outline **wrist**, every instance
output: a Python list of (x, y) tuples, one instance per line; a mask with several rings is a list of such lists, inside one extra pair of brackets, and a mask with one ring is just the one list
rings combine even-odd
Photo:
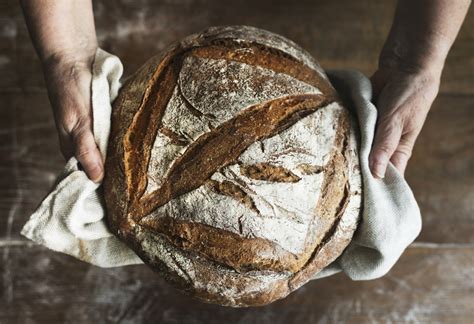
[(95, 55), (98, 45), (92, 45), (91, 46), (78, 48), (72, 48), (56, 50), (51, 51), (46, 53), (40, 56), (41, 64), (65, 63), (78, 62), (88, 63), (92, 60)]
[(42, 65), (45, 70), (49, 70), (53, 68), (61, 67), (69, 67), (74, 66), (79, 68), (83, 68), (90, 69), (94, 60), (95, 55), (97, 48), (97, 46), (92, 47), (75, 51), (73, 50), (67, 50), (57, 51), (49, 53), (41, 58)]
[(388, 41), (384, 46), (379, 57), (379, 68), (395, 69), (407, 73), (421, 73), (430, 72), (430, 74), (441, 76), (447, 54), (447, 50), (445, 52), (440, 44), (437, 48), (433, 48), (428, 44), (419, 43), (414, 46), (406, 46), (407, 42), (395, 41)]

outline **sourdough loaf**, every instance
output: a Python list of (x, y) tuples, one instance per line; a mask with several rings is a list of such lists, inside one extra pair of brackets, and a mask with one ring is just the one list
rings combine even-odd
[(151, 59), (127, 81), (113, 105), (112, 126), (106, 163), (104, 185), (108, 224), (114, 234), (127, 243), (145, 262), (178, 288), (204, 301), (234, 307), (263, 305), (284, 297), (308, 281), (339, 256), (350, 241), (357, 226), (361, 207), (361, 179), (358, 163), (356, 127), (353, 117), (343, 104), (321, 68), (310, 55), (290, 40), (267, 31), (245, 26), (210, 27), (202, 32), (187, 37)]

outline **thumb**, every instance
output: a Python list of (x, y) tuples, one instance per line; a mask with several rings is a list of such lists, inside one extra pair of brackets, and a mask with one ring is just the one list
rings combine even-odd
[(80, 163), (89, 178), (90, 179), (95, 182), (99, 182), (103, 179), (104, 171), (103, 163), (101, 154), (96, 144), (91, 128), (86, 126), (79, 126), (71, 132), (72, 137), (74, 146), (75, 157)]
[(372, 174), (377, 178), (383, 178), (389, 161), (399, 143), (402, 132), (402, 125), (396, 118), (390, 117), (392, 118), (382, 118), (378, 123), (371, 152), (369, 158), (369, 164)]

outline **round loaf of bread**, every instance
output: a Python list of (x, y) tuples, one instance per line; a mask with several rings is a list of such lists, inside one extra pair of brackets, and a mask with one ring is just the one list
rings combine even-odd
[(337, 258), (349, 243), (357, 226), (361, 208), (361, 180), (357, 148), (357, 126), (354, 118), (342, 102), (318, 63), (305, 51), (288, 39), (267, 31), (245, 26), (210, 27), (175, 43), (161, 54), (152, 58), (125, 83), (113, 105), (112, 124), (105, 169), (104, 189), (108, 224), (113, 233), (125, 242), (150, 266), (176, 287), (206, 302), (236, 307), (264, 305), (284, 297), (313, 278), (321, 270)]

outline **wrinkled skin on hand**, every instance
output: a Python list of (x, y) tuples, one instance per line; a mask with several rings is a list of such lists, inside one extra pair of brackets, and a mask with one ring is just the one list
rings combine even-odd
[(405, 170), (416, 140), (421, 130), (431, 106), (438, 93), (441, 73), (434, 70), (423, 70), (409, 71), (388, 67), (380, 67), (371, 77), (373, 88), (373, 100), (378, 110), (378, 116), (375, 137), (369, 159), (369, 164), (373, 175), (377, 178), (383, 178), (389, 160), (403, 175)]
[(52, 105), (56, 125), (61, 149), (62, 153), (66, 160), (75, 156), (90, 179), (96, 182), (101, 181), (103, 177), (103, 163), (102, 158), (93, 136), (93, 127), (91, 93), (92, 69), (93, 55), (82, 58), (53, 57), (43, 64), (45, 79), (48, 91), (49, 98)]

